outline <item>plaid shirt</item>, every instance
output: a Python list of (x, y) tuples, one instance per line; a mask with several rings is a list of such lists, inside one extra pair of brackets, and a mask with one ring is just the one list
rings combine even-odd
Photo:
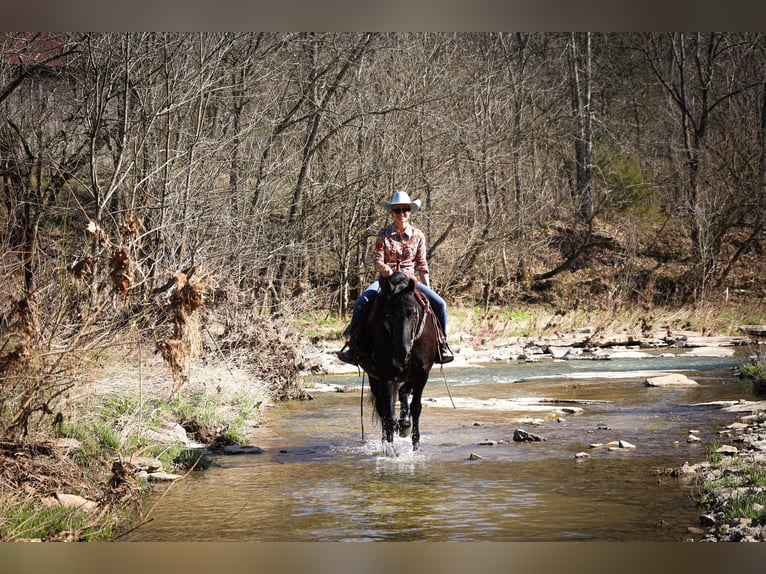
[(415, 275), (415, 271), (428, 274), (429, 270), (426, 255), (426, 244), (425, 237), (422, 231), (410, 225), (400, 234), (395, 223), (378, 231), (375, 249), (374, 263), (388, 264), (395, 271), (401, 271), (409, 275)]

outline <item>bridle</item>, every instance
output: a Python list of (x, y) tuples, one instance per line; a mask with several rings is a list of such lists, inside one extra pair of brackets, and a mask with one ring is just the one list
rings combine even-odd
[[(430, 307), (416, 286), (412, 291), (416, 304), (416, 312), (418, 318), (412, 328), (410, 344), (407, 350), (407, 357), (411, 353), (413, 344), (420, 338), (424, 331), (427, 317), (432, 312)], [(394, 335), (391, 331), (390, 319), (392, 315), (389, 309), (394, 297), (398, 297), (401, 299), (404, 294), (403, 292), (398, 292), (394, 293), (388, 293), (387, 298), (383, 324), (384, 328), (392, 340)]]

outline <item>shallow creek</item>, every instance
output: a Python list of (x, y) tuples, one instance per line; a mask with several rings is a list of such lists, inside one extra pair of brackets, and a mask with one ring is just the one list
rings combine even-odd
[[(412, 453), (408, 439), (397, 439), (399, 457), (382, 457), (379, 424), (372, 418), (370, 405), (356, 392), (313, 391), (314, 400), (281, 404), (268, 410), (265, 424), (256, 430), (251, 443), (265, 450), (260, 454), (214, 457), (215, 467), (194, 473), (165, 492), (161, 490), (143, 505), (146, 510), (161, 496), (150, 521), (121, 540), (152, 541), (417, 541), (678, 541), (687, 539), (686, 527), (698, 524), (700, 509), (694, 504), (692, 483), (656, 471), (704, 460), (720, 429), (739, 417), (703, 403), (752, 398), (732, 374), (744, 351), (731, 358), (663, 357), (601, 361), (546, 361), (435, 369), (426, 389), (421, 420), (422, 450)], [(646, 377), (668, 372), (682, 372), (700, 384), (693, 387), (654, 388), (644, 385)], [(360, 386), (360, 376), (344, 376), (312, 378), (307, 383)], [(615, 450), (590, 448), (591, 444), (625, 440), (637, 448)], [(514, 442), (511, 437), (517, 427), (544, 438), (539, 442)], [(560, 401), (520, 407), (513, 399), (556, 399)], [(695, 430), (700, 442), (686, 442), (690, 430)], [(581, 412), (561, 412), (565, 407), (580, 407)], [(587, 452), (591, 458), (575, 458), (578, 452)]]

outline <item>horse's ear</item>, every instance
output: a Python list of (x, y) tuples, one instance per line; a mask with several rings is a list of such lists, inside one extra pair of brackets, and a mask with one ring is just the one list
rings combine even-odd
[(407, 287), (408, 292), (409, 291), (414, 291), (414, 288), (415, 290), (417, 284), (417, 280), (415, 278), (411, 277), (410, 278)]

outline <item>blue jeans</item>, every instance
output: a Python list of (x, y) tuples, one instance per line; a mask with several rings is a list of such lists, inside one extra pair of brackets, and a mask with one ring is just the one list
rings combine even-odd
[[(416, 286), (428, 297), (431, 307), (439, 322), (445, 337), (447, 336), (447, 306), (445, 301), (434, 291), (419, 281)], [(369, 304), (373, 303), (379, 292), (380, 288), (379, 281), (376, 281), (368, 287), (355, 302), (349, 329), (349, 333), (353, 333), (358, 323), (364, 308)]]

